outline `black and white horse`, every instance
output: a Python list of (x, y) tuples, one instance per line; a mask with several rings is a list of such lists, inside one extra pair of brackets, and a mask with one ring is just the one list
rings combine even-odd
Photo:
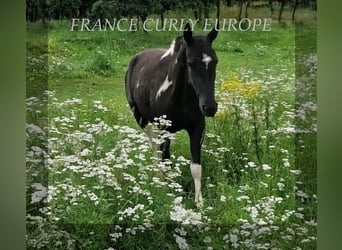
[[(196, 205), (200, 205), (202, 200), (201, 187), (201, 180), (202, 171), (200, 159), (202, 142), (204, 137), (205, 123), (205, 116), (209, 117), (213, 117), (217, 110), (217, 105), (214, 94), (214, 84), (218, 59), (212, 47), (212, 43), (217, 36), (218, 31), (214, 28), (206, 36), (193, 36), (189, 24), (186, 24), (183, 35), (178, 37), (173, 40), (169, 49), (150, 49), (137, 54), (130, 62), (125, 78), (125, 87), (127, 100), (137, 122), (141, 128), (145, 128), (148, 122), (154, 122), (154, 118), (166, 115), (166, 119), (172, 122), (171, 126), (164, 129), (172, 133), (184, 129), (187, 131), (190, 139), (190, 145), (192, 160), (190, 167), (195, 186), (195, 201)], [(161, 146), (163, 160), (170, 158), (170, 140), (167, 139)]]

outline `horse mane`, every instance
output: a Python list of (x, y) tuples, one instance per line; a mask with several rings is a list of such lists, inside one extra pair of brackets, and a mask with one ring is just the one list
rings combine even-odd
[(174, 49), (177, 53), (179, 50), (185, 43), (183, 36), (179, 36), (175, 38), (175, 47)]

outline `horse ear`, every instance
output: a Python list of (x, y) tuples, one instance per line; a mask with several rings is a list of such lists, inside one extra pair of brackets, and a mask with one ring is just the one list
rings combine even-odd
[(189, 44), (192, 42), (192, 31), (190, 26), (189, 23), (187, 23), (184, 28), (183, 36), (185, 41)]
[(211, 44), (216, 38), (218, 33), (219, 26), (219, 22), (217, 19), (217, 21), (214, 28), (208, 33), (207, 38)]

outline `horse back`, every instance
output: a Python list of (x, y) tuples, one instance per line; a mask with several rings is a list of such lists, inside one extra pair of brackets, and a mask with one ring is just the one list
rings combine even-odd
[[(139, 112), (139, 116), (149, 121), (153, 121), (153, 118), (160, 114), (164, 114), (166, 110), (162, 108), (163, 104), (158, 99), (158, 92), (168, 74), (169, 58), (163, 59), (162, 57), (166, 50), (162, 49), (150, 49), (140, 53), (133, 57), (129, 64), (125, 79), (126, 96), (131, 109), (133, 106), (136, 111), (132, 112)], [(166, 95), (168, 93), (162, 93)]]

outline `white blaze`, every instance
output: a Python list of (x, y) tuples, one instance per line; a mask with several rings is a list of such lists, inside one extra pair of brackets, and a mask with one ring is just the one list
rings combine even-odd
[(171, 44), (169, 49), (161, 56), (160, 60), (161, 60), (167, 56), (169, 55), (173, 55), (175, 46), (175, 41), (176, 43), (175, 39), (174, 39)]
[(197, 206), (201, 206), (202, 199), (201, 186), (201, 182), (202, 168), (200, 164), (192, 163), (191, 163), (190, 167), (192, 176), (194, 181), (195, 189), (195, 202)]
[(212, 60), (212, 58), (206, 54), (204, 52), (202, 55), (202, 62), (204, 62), (206, 66), (206, 69), (208, 69), (208, 65)]
[(169, 75), (167, 75), (164, 81), (160, 87), (156, 95), (156, 101), (160, 96), (163, 92), (164, 92), (172, 85), (172, 81), (169, 81), (168, 76)]

